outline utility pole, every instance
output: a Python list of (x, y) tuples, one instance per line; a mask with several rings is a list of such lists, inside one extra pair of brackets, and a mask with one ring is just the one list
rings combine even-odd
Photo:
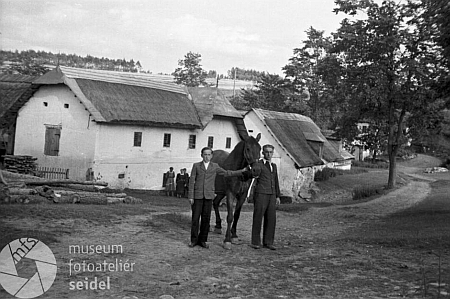
[(233, 100), (235, 100), (235, 88), (236, 74), (236, 69), (237, 69), (235, 66), (234, 70), (234, 74), (233, 89)]

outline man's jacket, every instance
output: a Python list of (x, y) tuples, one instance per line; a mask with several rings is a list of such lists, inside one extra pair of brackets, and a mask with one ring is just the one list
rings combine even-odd
[(241, 176), (245, 169), (236, 171), (226, 170), (222, 168), (216, 163), (210, 162), (206, 170), (203, 161), (194, 164), (193, 165), (189, 182), (188, 199), (214, 199), (215, 195), (215, 181), (216, 175), (224, 175), (225, 177), (234, 176)]
[(272, 163), (271, 162), (272, 170), (271, 172), (268, 167), (264, 164), (264, 160), (259, 160), (252, 168), (252, 175), (257, 178), (255, 189), (254, 193), (267, 194), (274, 194), (277, 198), (280, 197), (280, 192), (277, 168), (276, 164)]

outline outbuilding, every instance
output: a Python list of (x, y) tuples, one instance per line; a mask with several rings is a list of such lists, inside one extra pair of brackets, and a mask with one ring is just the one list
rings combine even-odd
[(319, 127), (308, 117), (299, 114), (271, 111), (260, 109), (253, 109), (245, 114), (244, 121), (249, 134), (254, 135), (261, 133), (260, 145), (271, 144), (275, 147), (273, 161), (278, 166), (279, 172), (280, 189), (284, 196), (291, 197), (295, 200), (305, 199), (309, 199), (311, 195), (310, 191), (313, 186), (314, 176), (317, 171), (327, 167), (334, 167), (344, 161), (344, 157), (337, 151), (323, 135)]

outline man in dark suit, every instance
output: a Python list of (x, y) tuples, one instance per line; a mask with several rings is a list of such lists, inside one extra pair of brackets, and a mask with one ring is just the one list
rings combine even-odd
[[(188, 198), (192, 207), (191, 241), (189, 245), (191, 247), (198, 245), (205, 248), (209, 248), (207, 241), (209, 231), (212, 203), (215, 196), (215, 179), (217, 174), (227, 176), (240, 176), (248, 169), (246, 168), (241, 170), (233, 171), (223, 169), (218, 164), (211, 161), (213, 153), (211, 148), (207, 147), (204, 147), (201, 152), (202, 162), (194, 163), (193, 165), (189, 182)], [(199, 224), (201, 217), (201, 223)]]
[(273, 146), (269, 144), (263, 146), (263, 156), (264, 158), (257, 162), (252, 169), (253, 176), (258, 178), (255, 189), (254, 211), (253, 216), (252, 232), (251, 247), (255, 249), (261, 248), (261, 227), (264, 222), (263, 233), (263, 247), (273, 250), (277, 250), (273, 245), (275, 233), (276, 219), (276, 205), (280, 205), (280, 191), (276, 164), (271, 162), (274, 150)]

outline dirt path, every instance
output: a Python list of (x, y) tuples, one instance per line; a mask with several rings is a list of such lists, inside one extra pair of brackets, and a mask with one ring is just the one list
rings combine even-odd
[[(189, 248), (190, 209), (172, 209), (168, 212), (154, 211), (146, 214), (98, 219), (71, 218), (67, 219), (44, 219), (37, 217), (8, 217), (3, 223), (30, 229), (44, 227), (47, 232), (57, 233), (59, 241), (50, 245), (58, 263), (58, 275), (52, 287), (41, 298), (118, 298), (122, 299), (161, 298), (234, 298), (381, 298), (405, 296), (411, 298), (419, 297), (417, 291), (420, 286), (420, 259), (414, 251), (406, 251), (401, 247), (387, 247), (383, 245), (360, 243), (347, 239), (349, 231), (357, 230), (367, 225), (377, 226), (387, 215), (418, 204), (430, 194), (432, 176), (425, 180), (412, 180), (406, 185), (372, 201), (343, 206), (337, 205), (324, 208), (314, 208), (297, 213), (277, 212), (276, 251), (262, 249), (254, 250), (248, 246), (250, 241), (252, 212), (242, 212), (237, 231), (241, 242), (233, 246), (232, 250), (225, 250), (222, 246), (224, 236), (211, 233), (209, 239), (210, 249)], [(104, 263), (133, 263), (133, 271), (76, 271), (75, 265)], [(121, 253), (104, 253), (76, 254), (70, 251), (70, 246), (105, 245), (122, 245)], [(69, 286), (73, 283), (95, 281), (110, 281), (110, 290), (72, 290)], [(421, 169), (428, 158), (423, 158), (405, 166), (399, 165), (399, 170), (406, 174), (422, 176)], [(225, 211), (221, 211), (222, 219), (226, 219)], [(94, 210), (102, 206), (92, 206)], [(215, 223), (214, 214), (211, 223)]]
[(411, 181), (406, 185), (387, 194), (370, 201), (350, 205), (346, 209), (358, 210), (358, 214), (362, 217), (371, 216), (380, 216), (380, 217), (388, 215), (410, 207), (422, 201), (430, 194), (431, 190), (430, 183), (418, 181)]

